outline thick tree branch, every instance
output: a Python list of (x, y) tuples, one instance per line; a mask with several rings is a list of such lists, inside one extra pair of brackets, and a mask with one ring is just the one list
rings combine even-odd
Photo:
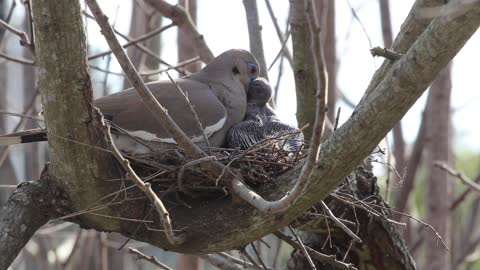
[(26, 182), (19, 185), (16, 191), (10, 197), (1, 210), (0, 215), (0, 255), (0, 269), (7, 269), (24, 246), (38, 229), (49, 221), (54, 214), (52, 210), (54, 205), (59, 204), (54, 201), (58, 199), (59, 191), (52, 184), (46, 180)]

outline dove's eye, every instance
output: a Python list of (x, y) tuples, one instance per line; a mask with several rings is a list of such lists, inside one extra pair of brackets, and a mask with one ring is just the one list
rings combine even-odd
[(248, 63), (248, 71), (250, 79), (252, 79), (252, 80), (256, 78), (257, 78), (259, 69), (258, 70), (258, 66), (255, 64)]

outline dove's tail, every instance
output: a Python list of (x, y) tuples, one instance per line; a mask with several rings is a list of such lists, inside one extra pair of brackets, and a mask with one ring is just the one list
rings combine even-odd
[(37, 129), (32, 129), (20, 132), (3, 135), (0, 136), (0, 146), (10, 145), (17, 144), (34, 142), (45, 141), (47, 140), (47, 134), (45, 129), (39, 128), (35, 128)]

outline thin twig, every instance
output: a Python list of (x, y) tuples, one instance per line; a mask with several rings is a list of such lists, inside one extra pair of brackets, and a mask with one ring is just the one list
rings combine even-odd
[(344, 224), (337, 218), (323, 200), (320, 202), (323, 208), (331, 219), (332, 219), (337, 226), (338, 226), (346, 233), (356, 242), (358, 243), (362, 243), (362, 240), (354, 233)]
[[(156, 35), (157, 35), (170, 28), (176, 25), (172, 23), (168, 25), (160, 27), (150, 32), (138, 37), (134, 39), (129, 40), (126, 44), (122, 45), (122, 48), (125, 49), (136, 44), (151, 38)], [(88, 55), (88, 60), (92, 60), (98, 58), (103, 57), (112, 53), (112, 50), (108, 50), (110, 51), (106, 51), (89, 56)]]
[[(342, 262), (337, 260), (335, 256), (336, 255), (329, 255), (323, 254), (307, 246), (305, 246), (306, 250), (310, 253), (311, 256), (323, 263), (329, 264), (337, 268), (347, 270), (357, 270), (357, 268), (352, 264)], [(273, 233), (273, 234), (293, 247), (297, 249), (301, 248), (300, 244), (298, 243), (289, 236), (279, 231), (277, 231)]]
[(245, 11), (248, 29), (250, 50), (256, 58), (259, 64), (260, 68), (260, 77), (265, 77), (268, 81), (268, 75), (265, 57), (264, 53), (262, 37), (261, 33), (262, 27), (260, 24), (258, 11), (257, 4), (257, 0), (242, 0)]
[(465, 174), (450, 167), (444, 162), (439, 161), (435, 161), (433, 165), (445, 171), (449, 174), (454, 177), (458, 178), (462, 183), (466, 185), (470, 188), (477, 192), (480, 192), (480, 185), (476, 183), (467, 177)]
[(137, 259), (144, 260), (160, 268), (160, 269), (169, 270), (173, 270), (173, 269), (162, 263), (154, 256), (153, 255), (151, 256), (146, 255), (135, 248), (129, 247), (128, 250), (130, 251), (128, 252), (137, 256)]
[(0, 52), (0, 58), (3, 58), (7, 60), (21, 64), (28, 65), (35, 65), (35, 62), (29, 59), (26, 59), (22, 57), (13, 57), (6, 54), (2, 52)]
[(300, 238), (297, 234), (292, 228), (291, 226), (288, 226), (292, 234), (293, 234), (300, 246), (300, 249), (303, 254), (307, 260), (310, 265), (310, 266), (312, 270), (316, 270), (317, 269), (314, 263), (306, 249), (305, 245), (303, 243)]
[(110, 146), (114, 155), (124, 168), (127, 172), (127, 177), (131, 179), (148, 197), (154, 205), (154, 206), (161, 218), (165, 232), (166, 237), (168, 241), (174, 245), (178, 245), (182, 243), (186, 240), (184, 234), (177, 235), (176, 237), (173, 231), (169, 214), (163, 203), (155, 193), (152, 188), (150, 183), (146, 183), (142, 181), (131, 167), (129, 161), (125, 159), (115, 145), (111, 136), (110, 127), (106, 125), (107, 131), (107, 139)]
[(187, 102), (192, 113), (196, 121), (198, 130), (201, 132), (204, 142), (205, 142), (210, 155), (211, 155), (210, 144), (208, 139), (205, 133), (205, 131), (201, 122), (193, 106), (188, 97), (188, 92), (185, 92), (180, 86), (170, 75), (167, 70), (167, 72), (165, 72), (172, 83), (176, 86), (177, 90), (181, 93)]
[(262, 266), (260, 266), (258, 262), (256, 262), (246, 250), (245, 248), (240, 251), (242, 255), (250, 261), (256, 269), (261, 270), (262, 270)]
[(266, 6), (276, 31), (278, 37), (280, 42), (282, 45), (283, 54), (287, 59), (288, 60), (291, 67), (293, 66), (293, 61), (292, 56), (290, 52), (287, 47), (283, 45), (288, 38), (284, 36), (281, 30), (276, 17), (274, 13), (273, 9), (269, 0), (265, 0)]
[[(222, 270), (244, 270), (245, 268), (240, 266), (236, 264), (238, 264), (238, 262), (233, 260), (233, 259), (237, 260), (237, 259), (231, 256), (230, 257), (220, 256), (220, 252), (219, 254), (207, 254), (199, 256), (201, 258), (208, 262), (210, 264)], [(243, 261), (241, 261), (240, 260), (240, 265), (243, 265)], [(248, 263), (249, 266), (253, 266), (252, 264)]]

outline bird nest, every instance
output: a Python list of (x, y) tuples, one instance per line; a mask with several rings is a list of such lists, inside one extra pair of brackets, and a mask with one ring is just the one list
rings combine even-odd
[[(139, 176), (146, 182), (150, 182), (155, 192), (163, 197), (170, 194), (185, 194), (193, 197), (208, 196), (215, 194), (228, 194), (226, 187), (220, 176), (214, 177), (203, 171), (200, 164), (203, 160), (193, 160), (187, 157), (181, 148), (177, 148), (142, 155), (126, 156)], [(290, 152), (283, 149), (279, 139), (271, 138), (258, 143), (247, 150), (219, 148), (211, 148), (207, 153), (211, 157), (219, 162), (241, 179), (244, 183), (253, 188), (269, 183), (292, 168), (307, 155), (301, 150)]]

